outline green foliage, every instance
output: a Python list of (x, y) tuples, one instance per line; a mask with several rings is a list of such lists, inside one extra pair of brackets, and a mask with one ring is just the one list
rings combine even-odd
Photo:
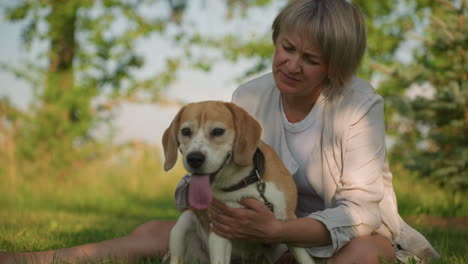
[[(397, 64), (391, 69), (389, 78), (381, 86), (380, 90), (387, 99), (387, 106), (396, 117), (389, 121), (389, 125), (397, 140), (393, 152), (394, 158), (402, 161), (410, 168), (419, 172), (422, 177), (427, 177), (440, 184), (458, 190), (466, 190), (468, 186), (468, 141), (466, 137), (468, 133), (467, 119), (468, 115), (468, 96), (467, 63), (468, 55), (466, 51), (468, 41), (465, 0), (458, 4), (446, 1), (440, 1), (443, 5), (428, 5), (431, 11), (430, 23), (425, 32), (425, 36), (421, 39), (421, 47), (415, 52), (413, 61), (409, 64)], [(410, 97), (407, 93), (412, 91), (418, 95)]]
[(143, 15), (142, 9), (164, 4), (150, 0), (138, 1), (111, 0), (93, 1), (69, 0), (31, 1), (23, 0), (5, 6), (5, 18), (12, 22), (25, 21), (22, 37), (27, 52), (34, 42), (47, 42), (48, 46), (38, 57), (37, 61), (24, 63), (21, 67), (14, 67), (4, 62), (1, 68), (12, 71), (16, 76), (29, 82), (34, 91), (33, 104), (18, 124), (17, 152), (21, 158), (33, 161), (41, 159), (49, 161), (51, 166), (67, 167), (73, 160), (86, 158), (90, 153), (94, 139), (92, 131), (99, 124), (106, 121), (113, 107), (124, 101), (141, 102), (157, 102), (160, 98), (160, 91), (166, 88), (175, 78), (179, 65), (178, 59), (168, 59), (166, 68), (145, 79), (135, 77), (135, 71), (144, 65), (144, 58), (139, 55), (135, 47), (138, 41), (153, 34), (163, 34), (167, 24), (173, 23), (167, 14), (161, 14), (150, 17)]

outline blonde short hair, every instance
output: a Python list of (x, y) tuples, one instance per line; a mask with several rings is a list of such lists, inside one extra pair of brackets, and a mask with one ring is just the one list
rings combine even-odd
[(366, 33), (364, 17), (360, 9), (343, 0), (293, 0), (288, 3), (275, 19), (272, 25), (273, 32), (272, 37), (275, 45), (280, 34), (284, 32), (291, 32), (291, 30), (296, 30), (310, 41), (319, 45), (325, 62), (328, 66), (328, 79), (324, 90), (328, 95), (332, 95), (338, 94), (349, 79), (353, 76), (358, 69), (366, 48)]

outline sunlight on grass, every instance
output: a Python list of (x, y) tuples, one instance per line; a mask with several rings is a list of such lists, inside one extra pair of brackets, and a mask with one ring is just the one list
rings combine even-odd
[[(69, 170), (66, 175), (54, 173), (34, 175), (33, 179), (19, 173), (14, 184), (5, 184), (0, 186), (0, 203), (3, 207), (0, 211), (0, 250), (10, 251), (41, 250), (69, 246), (108, 239), (128, 234), (137, 226), (151, 219), (176, 219), (179, 214), (174, 205), (173, 194), (176, 185), (185, 172), (179, 163), (169, 172), (164, 172), (158, 149), (148, 146), (140, 147), (112, 153)], [(0, 182), (8, 182), (5, 175), (0, 174)], [(30, 168), (22, 168), (25, 172)]]

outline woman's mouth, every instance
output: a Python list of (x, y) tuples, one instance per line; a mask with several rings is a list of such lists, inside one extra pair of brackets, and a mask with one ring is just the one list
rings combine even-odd
[(282, 71), (279, 71), (280, 78), (283, 79), (281, 80), (287, 83), (295, 83), (300, 82), (300, 80), (293, 77), (287, 74)]

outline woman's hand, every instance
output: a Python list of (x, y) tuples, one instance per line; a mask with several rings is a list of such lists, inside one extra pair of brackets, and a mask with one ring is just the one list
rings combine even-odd
[(280, 237), (278, 237), (282, 222), (278, 220), (265, 204), (253, 198), (245, 198), (239, 203), (246, 208), (232, 208), (215, 199), (212, 203), (209, 209), (209, 213), (211, 217), (212, 229), (214, 232), (222, 237), (233, 240), (246, 240), (270, 243), (280, 242)]

